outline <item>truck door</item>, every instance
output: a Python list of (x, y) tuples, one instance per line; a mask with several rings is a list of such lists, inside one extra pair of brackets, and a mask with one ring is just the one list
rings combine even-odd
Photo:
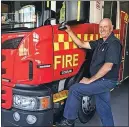
[(128, 37), (129, 33), (129, 22), (128, 24), (127, 32), (126, 36), (127, 34), (126, 38), (125, 51), (125, 55), (124, 68), (124, 74), (123, 75), (124, 79), (128, 77), (129, 77), (129, 68), (128, 70), (129, 64), (129, 35)]
[(127, 75), (128, 71), (127, 63), (128, 63), (127, 61), (128, 57), (127, 59), (128, 55), (128, 43), (127, 45), (128, 41), (127, 39), (128, 39), (127, 35), (128, 36), (127, 32), (128, 18), (128, 14), (122, 11), (121, 12), (121, 20), (120, 35), (120, 40), (122, 44), (122, 62), (120, 70), (120, 80), (124, 80), (126, 77), (125, 76)]
[[(57, 80), (67, 78), (73, 76), (77, 74), (81, 66), (85, 59), (86, 51), (87, 50), (79, 49), (78, 47), (72, 40), (65, 31), (58, 30), (58, 26), (60, 25), (53, 25), (53, 32), (54, 56), (54, 80)], [(89, 14), (90, 2), (83, 2), (85, 3), (78, 1), (71, 1), (63, 2), (63, 0), (61, 4), (58, 3), (56, 6), (57, 7), (55, 11), (57, 12), (58, 19), (56, 19), (56, 24), (60, 23), (64, 21), (68, 22), (72, 29), (74, 31), (78, 38), (80, 38), (82, 41), (87, 40), (94, 39), (94, 35), (95, 25), (93, 24), (89, 24)], [(59, 7), (60, 5), (60, 9)]]

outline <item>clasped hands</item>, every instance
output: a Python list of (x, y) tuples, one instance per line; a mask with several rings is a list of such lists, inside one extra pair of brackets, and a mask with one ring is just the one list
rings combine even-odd
[(79, 83), (89, 84), (93, 81), (89, 78), (83, 77), (80, 81)]

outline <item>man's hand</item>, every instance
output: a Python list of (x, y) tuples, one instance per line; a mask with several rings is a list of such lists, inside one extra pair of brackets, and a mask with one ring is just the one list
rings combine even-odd
[(90, 84), (92, 81), (88, 78), (83, 77), (80, 81), (79, 83)]
[(71, 29), (70, 26), (66, 25), (67, 29), (65, 31), (68, 33), (73, 31)]

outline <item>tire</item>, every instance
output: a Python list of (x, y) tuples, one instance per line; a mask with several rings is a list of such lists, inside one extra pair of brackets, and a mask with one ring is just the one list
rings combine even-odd
[(78, 117), (81, 123), (86, 123), (90, 120), (91, 120), (94, 115), (96, 110), (95, 105), (94, 97), (92, 96), (90, 97), (86, 96), (82, 98), (82, 103), (79, 110), (78, 115)]

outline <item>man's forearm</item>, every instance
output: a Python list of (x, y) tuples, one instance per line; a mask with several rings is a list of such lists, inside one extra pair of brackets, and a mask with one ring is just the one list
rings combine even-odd
[(91, 82), (93, 82), (101, 78), (109, 72), (112, 68), (113, 64), (111, 63), (105, 63), (95, 75), (90, 78)]
[(67, 29), (65, 31), (67, 32), (74, 42), (76, 44), (81, 48), (91, 49), (91, 47), (88, 41), (84, 42), (86, 41), (81, 41), (73, 32), (70, 27), (71, 26), (66, 25)]

